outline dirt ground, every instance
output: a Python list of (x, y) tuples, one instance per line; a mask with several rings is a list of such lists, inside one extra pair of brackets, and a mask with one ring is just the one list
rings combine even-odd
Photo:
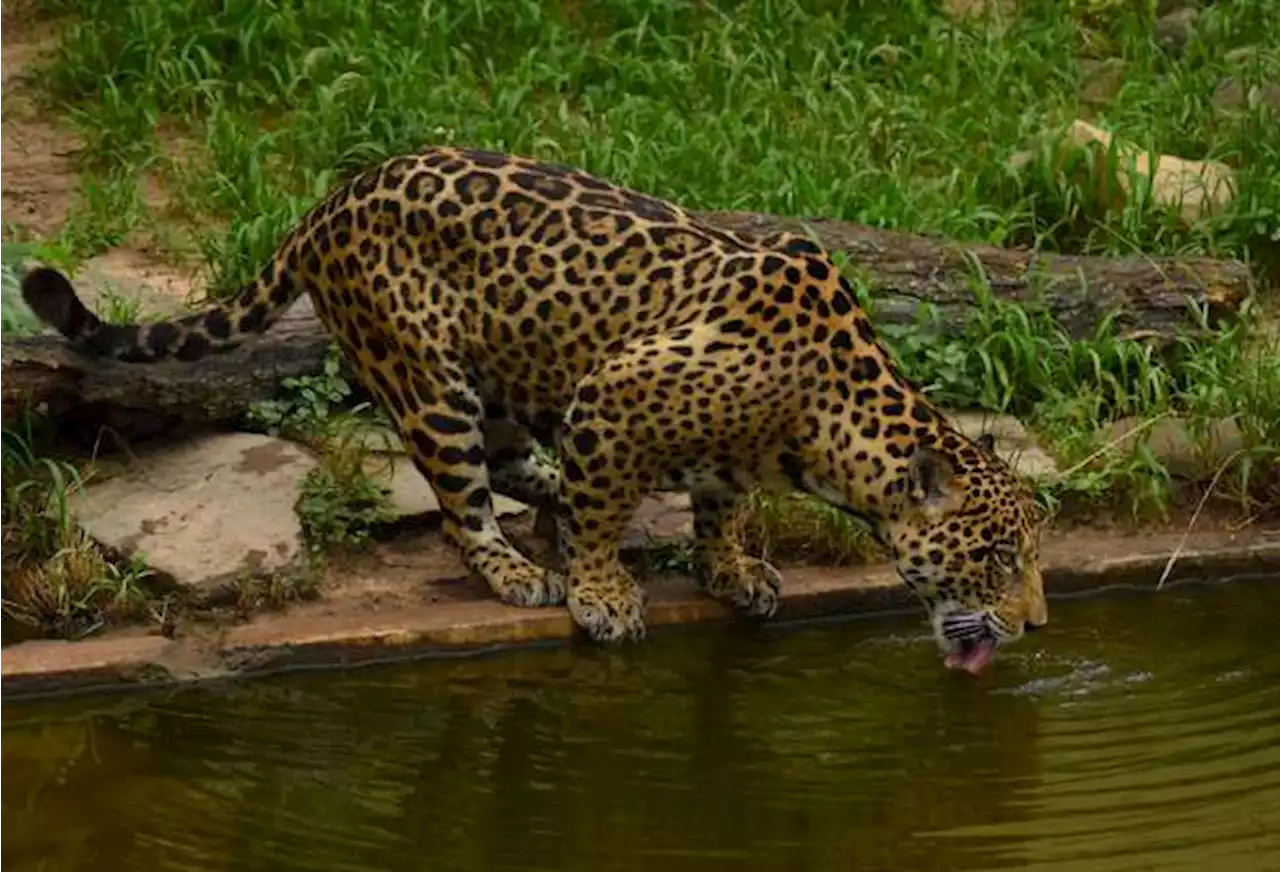
[(0, 70), (2, 147), (0, 169), (4, 189), (0, 193), (0, 210), (6, 223), (18, 222), (40, 236), (56, 232), (66, 218), (78, 182), (70, 157), (82, 146), (75, 135), (44, 119), (28, 87), (33, 66), (51, 51), (56, 31), (48, 26), (27, 24), (20, 8), (3, 12), (0, 35)]
[[(19, 228), (33, 237), (47, 237), (59, 231), (76, 202), (80, 185), (75, 162), (84, 145), (75, 133), (43, 111), (32, 91), (31, 80), (55, 46), (56, 27), (46, 22), (32, 23), (20, 3), (4, 12), (0, 40), (0, 193), (0, 211), (8, 236), (11, 228)], [(84, 270), (121, 287), (139, 291), (145, 308), (167, 309), (200, 297), (189, 270), (169, 263), (157, 255), (154, 244), (143, 234), (136, 234), (125, 245), (88, 260)], [(166, 193), (157, 180), (149, 178), (143, 188), (149, 204), (154, 210), (167, 210)], [(89, 282), (86, 287), (90, 289), (101, 282)]]

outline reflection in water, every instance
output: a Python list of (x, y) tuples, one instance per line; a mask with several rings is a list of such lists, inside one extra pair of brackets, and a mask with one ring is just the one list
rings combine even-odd
[(994, 869), (1078, 870), (1280, 868), (1280, 653), (1275, 643), (1280, 585), (1258, 581), (1058, 604), (1051, 627), (1011, 652), (981, 681), (946, 672), (916, 622), (866, 621), (801, 628), (674, 633), (628, 650), (565, 649), (257, 681), (118, 700), (9, 707), (3, 730), (4, 869), (380, 870), (385, 869)]

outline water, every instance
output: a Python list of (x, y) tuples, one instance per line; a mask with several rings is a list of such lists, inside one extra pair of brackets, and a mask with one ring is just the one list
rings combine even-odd
[(760, 631), (681, 630), (623, 652), (560, 649), (268, 679), (163, 694), (7, 707), (3, 724), (3, 868), (16, 870), (446, 870), (783, 869), (1280, 870), (1280, 582), (1259, 580), (1054, 603), (1051, 627), (1004, 656), (982, 680), (944, 672), (916, 616)]

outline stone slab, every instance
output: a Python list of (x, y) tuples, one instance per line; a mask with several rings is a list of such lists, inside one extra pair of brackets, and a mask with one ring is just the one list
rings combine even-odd
[(128, 556), (141, 554), (162, 580), (198, 595), (215, 595), (244, 575), (264, 576), (297, 568), (304, 555), (301, 527), (295, 509), (302, 480), (317, 463), (305, 450), (289, 442), (258, 434), (212, 434), (140, 455), (117, 476), (79, 491), (71, 500), (75, 518), (91, 537), (113, 552)]
[(995, 439), (995, 451), (1019, 474), (1031, 479), (1052, 481), (1058, 477), (1060, 472), (1056, 461), (1040, 447), (1032, 433), (1016, 417), (988, 412), (961, 411), (948, 413), (960, 431), (969, 438), (974, 439), (989, 432)]

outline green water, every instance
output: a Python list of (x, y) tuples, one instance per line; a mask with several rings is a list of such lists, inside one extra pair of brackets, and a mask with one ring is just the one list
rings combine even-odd
[(1054, 602), (1052, 623), (978, 679), (943, 671), (916, 615), (759, 631), (711, 629), (660, 634), (630, 651), (557, 649), (369, 668), (349, 673), (293, 675), (157, 695), (6, 706), (3, 722), (3, 866), (4, 870), (410, 870), (815, 869), (1280, 870), (1280, 582), (1260, 580)]

